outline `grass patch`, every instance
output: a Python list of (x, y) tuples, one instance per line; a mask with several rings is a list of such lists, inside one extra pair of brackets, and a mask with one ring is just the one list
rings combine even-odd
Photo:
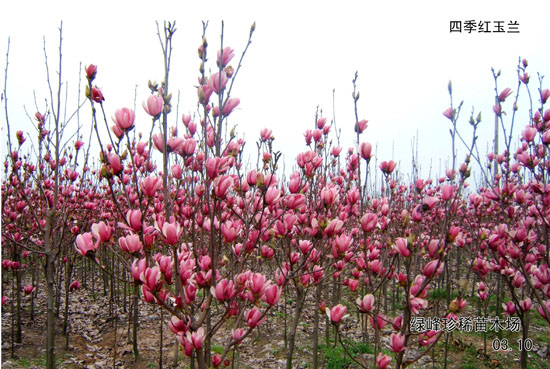
[(349, 368), (352, 362), (352, 359), (348, 357), (345, 353), (344, 349), (338, 344), (335, 348), (331, 345), (328, 346), (324, 345), (320, 345), (319, 348), (322, 354), (323, 358), (325, 362), (325, 367), (328, 369), (332, 369)]
[(224, 347), (217, 345), (212, 345), (211, 347), (211, 351), (214, 353), (221, 354), (224, 352)]
[[(355, 368), (354, 362), (348, 355), (342, 346), (339, 343), (335, 348), (332, 343), (331, 345), (320, 344), (319, 348), (325, 363), (325, 368), (330, 369), (351, 368)], [(361, 341), (344, 340), (344, 344), (346, 345), (348, 351), (354, 358), (361, 354), (373, 354), (374, 350), (373, 347), (368, 345)]]
[[(448, 298), (448, 294), (445, 288), (436, 288), (432, 290), (431, 290), (429, 294), (432, 299), (436, 299), (445, 300)], [(454, 299), (458, 297), (458, 293), (453, 291), (454, 292), (451, 292), (450, 300)]]

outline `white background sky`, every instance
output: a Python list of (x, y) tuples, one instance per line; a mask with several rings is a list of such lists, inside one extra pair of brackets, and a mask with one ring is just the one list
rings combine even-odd
[[(231, 64), (235, 66), (246, 43), (251, 23), (256, 22), (256, 31), (232, 95), (241, 99), (240, 108), (230, 116), (230, 124), (238, 124), (238, 132), (246, 136), (248, 153), (255, 153), (255, 142), (261, 128), (270, 127), (275, 137), (275, 148), (284, 153), (287, 167), (292, 166), (297, 153), (306, 150), (302, 133), (313, 126), (316, 106), (330, 119), (333, 115), (332, 92), (335, 88), (336, 125), (343, 130), (343, 149), (353, 145), (354, 120), (351, 84), (355, 71), (359, 71), (359, 119), (369, 119), (369, 127), (361, 138), (378, 146), (378, 161), (393, 159), (402, 163), (402, 172), (409, 173), (412, 137), (418, 135), (422, 175), (426, 177), (432, 160), (432, 176), (439, 174), (440, 160), (447, 161), (450, 154), (449, 121), (441, 115), (449, 105), (447, 82), (452, 79), (456, 103), (465, 100), (460, 125), (464, 134), (469, 137), (468, 117), (472, 108), (482, 112), (481, 150), (485, 153), (493, 127), (494, 86), (490, 67), (503, 71), (498, 90), (509, 87), (516, 91), (516, 67), (519, 57), (528, 58), (532, 92), (537, 96), (537, 71), (550, 77), (549, 6), (547, 1), (304, 1), (198, 1), (126, 2), (113, 1), (13, 1), (3, 4), (0, 19), (0, 46), (3, 83), (7, 37), (11, 37), (8, 83), (9, 110), (12, 134), (18, 129), (34, 133), (23, 108), (34, 115), (34, 90), (42, 112), (47, 95), (42, 44), (45, 35), (51, 73), (57, 69), (58, 26), (63, 19), (63, 76), (69, 87), (69, 112), (76, 108), (79, 63), (98, 65), (97, 85), (103, 90), (108, 118), (117, 108), (133, 106), (135, 85), (137, 85), (137, 131), (149, 132), (150, 120), (140, 105), (148, 94), (147, 83), (149, 79), (160, 81), (163, 73), (162, 58), (154, 21), (176, 20), (178, 30), (175, 35), (170, 89), (176, 103), (177, 91), (181, 93), (180, 112), (194, 112), (196, 105), (196, 83), (199, 61), (196, 50), (201, 41), (202, 20), (209, 20), (207, 35), (212, 60), (219, 45), (221, 19), (225, 21), (225, 45), (233, 47), (237, 55)], [(519, 34), (449, 33), (450, 20), (472, 20), (479, 21), (519, 21)], [(522, 99), (516, 125), (518, 134), (527, 123), (528, 107)], [(90, 124), (90, 106), (85, 105), (81, 113), (82, 124)], [(5, 119), (2, 102), (2, 147), (5, 151)], [(511, 105), (505, 105), (505, 111), (511, 112)], [(180, 120), (172, 114), (171, 121)]]

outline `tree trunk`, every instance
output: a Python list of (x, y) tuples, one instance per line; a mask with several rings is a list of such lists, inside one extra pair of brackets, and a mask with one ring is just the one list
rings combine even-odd
[(137, 286), (135, 286), (134, 291), (134, 302), (133, 317), (132, 336), (133, 350), (135, 358), (139, 358), (139, 352), (137, 338), (138, 324), (139, 316), (138, 318), (139, 311), (138, 307), (139, 299), (139, 290)]
[(55, 369), (55, 343), (54, 339), (55, 335), (55, 305), (54, 307), (55, 294), (54, 277), (55, 273), (54, 254), (51, 248), (51, 241), (48, 230), (49, 230), (47, 225), (46, 248), (46, 279), (47, 301), (47, 312), (46, 347), (46, 369)]
[(321, 301), (321, 282), (316, 287), (316, 295), (314, 311), (315, 311), (314, 318), (314, 322), (313, 345), (313, 369), (318, 369), (318, 358), (319, 324), (319, 305)]
[(302, 286), (297, 286), (296, 291), (296, 304), (294, 317), (289, 336), (289, 343), (287, 357), (287, 364), (286, 369), (292, 369), (292, 361), (293, 353), (295, 345), (295, 339), (297, 327), (299, 322), (304, 300), (304, 290)]

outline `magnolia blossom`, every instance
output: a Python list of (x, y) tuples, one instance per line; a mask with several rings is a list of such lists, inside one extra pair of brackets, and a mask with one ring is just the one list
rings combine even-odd
[(376, 364), (379, 369), (383, 369), (387, 368), (391, 361), (392, 360), (390, 356), (386, 355), (381, 352), (379, 352), (376, 359)]
[(99, 240), (94, 243), (91, 233), (85, 233), (77, 236), (75, 242), (75, 246), (76, 250), (84, 256), (88, 256), (92, 257), (95, 253), (99, 246)]
[(205, 335), (203, 327), (199, 327), (197, 331), (193, 332), (187, 331), (186, 335), (186, 339), (191, 343), (196, 350), (200, 350), (202, 347)]
[(405, 336), (401, 333), (392, 333), (390, 337), (390, 341), (391, 345), (390, 349), (394, 352), (396, 353), (401, 352), (405, 350)]
[(162, 112), (164, 104), (164, 101), (162, 97), (157, 95), (150, 95), (147, 100), (143, 102), (143, 107), (146, 112), (152, 117), (156, 117)]
[(347, 312), (347, 307), (341, 304), (339, 304), (330, 309), (331, 310), (327, 309), (326, 313), (328, 317), (331, 321), (332, 323), (336, 324), (340, 323), (340, 321), (348, 316), (344, 314)]
[(123, 108), (116, 111), (113, 120), (118, 127), (119, 128), (123, 131), (127, 131), (133, 128), (134, 124), (135, 114), (133, 110), (127, 108)]
[(371, 294), (367, 294), (361, 299), (362, 298), (357, 298), (356, 302), (359, 306), (359, 310), (364, 313), (369, 312), (371, 312), (374, 305), (374, 296)]
[(24, 286), (24, 292), (26, 295), (30, 295), (35, 289), (35, 287), (31, 285), (28, 285)]
[(239, 343), (242, 341), (246, 333), (246, 331), (245, 330), (241, 328), (238, 328), (231, 331), (233, 340), (234, 341), (238, 344)]

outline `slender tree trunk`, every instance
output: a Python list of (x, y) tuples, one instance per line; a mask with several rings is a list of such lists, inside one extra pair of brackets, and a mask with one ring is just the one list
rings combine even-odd
[(287, 357), (287, 364), (286, 369), (292, 369), (292, 360), (295, 343), (296, 332), (297, 328), (300, 318), (304, 300), (304, 290), (302, 286), (297, 286), (296, 291), (296, 303), (295, 312), (291, 329), (289, 336), (289, 343)]
[(160, 312), (159, 337), (160, 335), (159, 344), (159, 369), (163, 369), (163, 320), (163, 308), (159, 306)]
[[(34, 321), (34, 301), (37, 291), (38, 293), (38, 288), (36, 288), (31, 295), (31, 306), (30, 317), (31, 321)], [(35, 286), (36, 286), (36, 279), (37, 281), (36, 274), (36, 268), (32, 268), (32, 285)], [(33, 258), (34, 260), (34, 256), (33, 254)]]
[(17, 301), (16, 324), (16, 329), (15, 342), (20, 344), (22, 341), (22, 334), (21, 311), (21, 292), (22, 288), (21, 277), (21, 270), (19, 269), (15, 271), (16, 283), (16, 297)]
[(524, 347), (526, 339), (528, 339), (529, 323), (529, 311), (522, 312), (522, 316), (520, 316), (521, 320), (522, 328), (522, 348), (520, 351), (520, 360), (521, 368), (523, 369), (527, 369), (528, 351)]
[(65, 286), (65, 304), (64, 313), (63, 332), (65, 336), (65, 350), (68, 350), (69, 346), (69, 339), (70, 333), (68, 328), (69, 304), (69, 291), (70, 281), (72, 274), (73, 264), (68, 264), (66, 271), (66, 278), (64, 286)]
[[(55, 294), (54, 278), (55, 268), (53, 250), (51, 247), (51, 240), (49, 232), (51, 225), (46, 225), (46, 280), (47, 302), (47, 317), (46, 340), (46, 346), (47, 350), (46, 355), (46, 369), (55, 369), (55, 343), (54, 339), (55, 335), (55, 308), (54, 304)], [(47, 223), (51, 223), (50, 217)]]
[(133, 317), (132, 336), (133, 350), (135, 358), (138, 358), (139, 356), (138, 341), (137, 343), (138, 337), (138, 331), (139, 311), (138, 307), (139, 299), (139, 290), (137, 286), (135, 286), (134, 291), (134, 302)]
[(314, 311), (315, 311), (314, 316), (314, 322), (313, 345), (313, 369), (318, 369), (318, 352), (319, 330), (319, 305), (321, 301), (321, 282), (316, 287), (316, 295)]

